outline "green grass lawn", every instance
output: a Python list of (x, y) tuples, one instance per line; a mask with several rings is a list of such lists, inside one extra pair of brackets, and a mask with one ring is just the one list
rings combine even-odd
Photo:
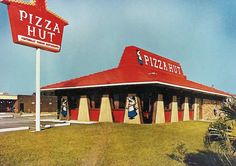
[(38, 133), (33, 133), (26, 131), (7, 133), (0, 134), (0, 165), (73, 165), (98, 166), (102, 165), (123, 166), (142, 166), (148, 165), (152, 166), (159, 165), (180, 165), (182, 164), (170, 158), (168, 155), (172, 153), (177, 144), (181, 142), (185, 143), (189, 153), (196, 153), (200, 150), (203, 150), (203, 136), (206, 131), (209, 124), (204, 122), (179, 122), (179, 123), (156, 125), (135, 125), (103, 123), (91, 125), (74, 125), (72, 126), (48, 129)]

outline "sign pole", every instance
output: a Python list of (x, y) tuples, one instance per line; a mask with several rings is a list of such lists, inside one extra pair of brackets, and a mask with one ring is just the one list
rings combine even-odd
[(36, 131), (40, 131), (40, 102), (41, 104), (40, 99), (40, 50), (38, 47), (36, 50)]

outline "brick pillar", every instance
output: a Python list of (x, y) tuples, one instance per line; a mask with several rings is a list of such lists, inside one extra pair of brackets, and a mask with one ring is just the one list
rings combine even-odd
[(211, 120), (216, 118), (216, 116), (214, 114), (214, 110), (216, 107), (216, 102), (215, 100), (207, 99), (203, 99), (202, 108), (202, 116), (203, 116), (202, 118), (206, 120)]
[(178, 122), (178, 109), (177, 96), (173, 96), (172, 98), (171, 109), (171, 122)]
[(216, 107), (219, 111), (222, 107), (222, 103), (224, 102), (218, 100), (217, 102), (216, 100)]
[(88, 103), (89, 105), (89, 101), (87, 97), (88, 96), (81, 96), (80, 99), (80, 101), (78, 113), (78, 121), (86, 122), (90, 121), (89, 114), (89, 107)]
[(184, 108), (183, 122), (184, 121), (189, 121), (190, 120), (189, 113), (189, 101), (188, 97), (185, 97)]
[(156, 117), (155, 115), (156, 122), (155, 120), (156, 124), (165, 123), (165, 119), (164, 106), (163, 96), (162, 94), (158, 94), (158, 97), (156, 103)]
[(194, 109), (194, 118), (192, 119), (196, 120), (199, 120), (200, 119), (199, 116), (200, 111), (199, 106), (199, 100), (200, 99), (196, 98), (194, 100), (194, 107), (193, 105)]
[(110, 100), (109, 95), (103, 95), (102, 98), (101, 105), (100, 109), (99, 122), (113, 122), (112, 114), (112, 110)]
[(128, 94), (128, 98), (127, 96), (126, 101), (125, 114), (124, 123), (135, 124), (141, 124), (140, 113), (141, 113), (140, 102), (139, 98), (134, 94)]

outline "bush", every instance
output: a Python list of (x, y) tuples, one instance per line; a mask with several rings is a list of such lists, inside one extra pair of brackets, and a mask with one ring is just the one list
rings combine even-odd
[[(236, 142), (235, 141), (235, 137), (232, 132), (233, 132), (234, 126), (234, 122), (236, 118), (236, 102), (235, 98), (233, 98), (227, 101), (228, 102), (223, 103), (220, 115), (218, 120), (210, 124), (204, 138), (204, 144), (207, 149), (217, 154), (218, 154), (219, 161), (220, 159), (222, 165), (227, 165), (231, 166), (232, 165), (236, 165), (235, 156), (234, 157), (235, 150), (235, 146)], [(210, 160), (215, 160), (215, 158), (210, 158)]]
[(172, 154), (169, 155), (171, 158), (182, 163), (184, 163), (186, 159), (187, 151), (188, 151), (184, 143), (179, 143), (179, 145), (178, 143), (176, 147), (173, 151)]

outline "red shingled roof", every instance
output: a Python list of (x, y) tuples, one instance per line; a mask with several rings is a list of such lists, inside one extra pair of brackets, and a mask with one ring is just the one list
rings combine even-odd
[(178, 88), (191, 90), (206, 93), (218, 95), (223, 96), (230, 96), (230, 94), (192, 81), (186, 79), (186, 78), (179, 63), (175, 62), (171, 60), (149, 52), (134, 46), (126, 47), (122, 56), (119, 66), (116, 68), (81, 77), (49, 85), (41, 88), (41, 90), (47, 91), (48, 90), (73, 89), (85, 88), (96, 87), (115, 86), (128, 85), (147, 84), (151, 84), (164, 85)]

